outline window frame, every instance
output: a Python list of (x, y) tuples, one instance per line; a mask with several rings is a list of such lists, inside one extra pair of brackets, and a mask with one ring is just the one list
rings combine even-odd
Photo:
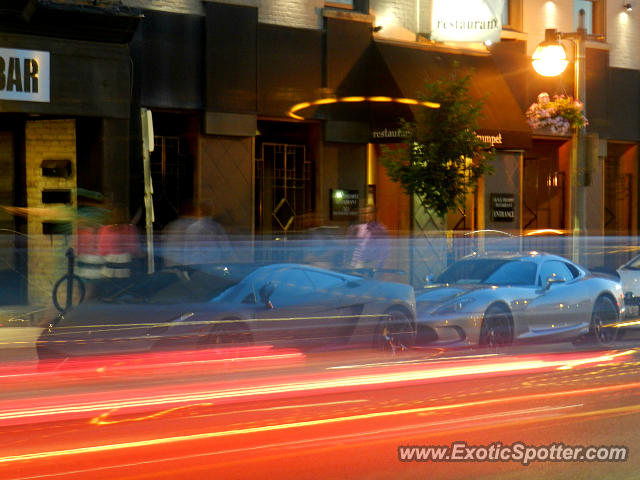
[[(606, 2), (603, 0), (583, 0), (591, 3), (591, 26), (586, 26), (587, 32), (591, 31), (588, 35), (590, 40), (606, 41)], [(575, 27), (576, 31), (578, 26), (576, 23)], [(574, 10), (574, 16), (575, 14), (575, 8)]]
[(523, 29), (523, 6), (522, 4), (523, 0), (504, 0), (505, 7), (507, 8), (507, 15), (508, 21), (507, 23), (503, 23), (502, 28), (507, 30), (522, 31)]
[(341, 2), (336, 0), (337, 1), (326, 1), (324, 2), (324, 6), (328, 8), (334, 8), (339, 9), (352, 10), (351, 11), (355, 9), (354, 2), (354, 0), (352, 0), (348, 3)]

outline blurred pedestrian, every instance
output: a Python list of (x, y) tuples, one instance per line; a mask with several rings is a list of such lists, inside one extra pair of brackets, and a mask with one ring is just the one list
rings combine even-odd
[(98, 254), (103, 258), (102, 277), (108, 279), (122, 279), (130, 277), (134, 270), (134, 264), (136, 259), (141, 256), (140, 240), (136, 226), (128, 222), (128, 219), (121, 208), (112, 210), (111, 223), (101, 226), (98, 231)]
[(186, 232), (189, 226), (193, 224), (197, 219), (197, 212), (192, 202), (187, 200), (182, 209), (183, 214), (178, 217), (167, 224), (162, 231), (161, 240), (160, 256), (165, 267), (185, 264), (186, 242)]
[(99, 252), (98, 246), (99, 230), (108, 220), (110, 213), (109, 209), (104, 205), (104, 198), (101, 193), (80, 188), (77, 191), (77, 211), (75, 220), (76, 232), (75, 266), (74, 273), (84, 280), (87, 298), (94, 296), (100, 280), (103, 275), (104, 258)]
[(355, 269), (370, 269), (371, 276), (375, 271), (384, 267), (389, 254), (390, 244), (388, 232), (385, 226), (377, 221), (375, 209), (372, 205), (362, 209), (360, 213), (360, 223), (352, 225), (347, 229), (347, 237), (349, 242), (353, 242), (353, 250), (349, 250), (351, 254), (348, 260), (348, 267)]
[(197, 218), (187, 226), (184, 236), (184, 254), (183, 256), (184, 264), (209, 264), (232, 263), (236, 261), (233, 249), (224, 228), (221, 223), (214, 218), (214, 214), (213, 203), (209, 201), (203, 201), (198, 205), (197, 214)]

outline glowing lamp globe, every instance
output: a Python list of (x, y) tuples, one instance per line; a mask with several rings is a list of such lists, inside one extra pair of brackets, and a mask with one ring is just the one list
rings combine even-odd
[(569, 62), (564, 47), (558, 43), (543, 42), (537, 47), (532, 56), (532, 63), (533, 67), (538, 74), (549, 77), (561, 74), (565, 69)]

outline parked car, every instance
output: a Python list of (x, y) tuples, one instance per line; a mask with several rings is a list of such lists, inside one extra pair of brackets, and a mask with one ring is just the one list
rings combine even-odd
[(299, 264), (276, 264), (255, 268), (251, 273), (239, 275), (236, 267), (180, 266), (169, 268), (133, 281), (113, 295), (93, 301), (83, 303), (51, 322), (39, 338), (37, 348), (41, 359), (85, 355), (215, 346), (239, 343), (253, 343), (296, 346), (300, 348), (330, 345), (364, 344), (392, 348), (408, 348), (413, 344), (416, 328), (415, 296), (412, 286), (374, 280)]
[(525, 253), (491, 253), (470, 255), (453, 264), (423, 290), (416, 293), (418, 313), (418, 341), (442, 344), (477, 346), (501, 346), (534, 341), (586, 340), (599, 344), (608, 344), (615, 340), (618, 330), (615, 326), (626, 310), (620, 281), (610, 276), (589, 272), (587, 269), (559, 256), (535, 252)]
[(640, 254), (622, 265), (616, 270), (620, 278), (625, 298), (625, 303), (627, 307), (627, 317), (636, 317), (640, 316)]

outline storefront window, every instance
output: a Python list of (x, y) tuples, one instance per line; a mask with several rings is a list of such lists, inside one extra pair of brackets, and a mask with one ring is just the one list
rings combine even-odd
[(299, 228), (304, 214), (312, 210), (312, 174), (313, 170), (311, 161), (307, 153), (305, 145), (270, 143), (264, 142), (262, 146), (260, 156), (256, 161), (257, 210), (264, 213), (258, 220), (258, 230), (279, 232)]
[(354, 1), (352, 0), (330, 0), (332, 1), (327, 1), (325, 2), (325, 6), (330, 7), (335, 7), (342, 8), (353, 9), (354, 5)]
[(502, 18), (502, 22), (503, 28), (514, 30), (522, 31), (522, 0), (504, 0), (503, 3)]
[(604, 2), (597, 0), (574, 0), (574, 25), (576, 30), (580, 25), (580, 12), (584, 10), (584, 27), (589, 35), (601, 36), (605, 36), (605, 17)]
[(593, 34), (593, 3), (589, 0), (576, 0), (574, 3), (574, 23), (576, 30), (580, 25), (580, 14), (581, 10), (584, 11), (584, 28), (586, 28), (588, 34)]
[(352, 10), (356, 12), (367, 14), (369, 13), (369, 0), (328, 0), (324, 2), (325, 7), (331, 8), (335, 8)]

